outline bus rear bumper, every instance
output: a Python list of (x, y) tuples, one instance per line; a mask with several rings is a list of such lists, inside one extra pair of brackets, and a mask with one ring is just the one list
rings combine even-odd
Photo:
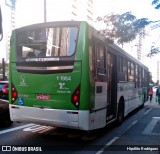
[[(43, 108), (31, 107), (21, 106), (9, 104), (10, 114), (11, 120), (14, 121), (24, 122), (28, 122), (45, 125), (52, 126), (70, 128), (84, 130), (89, 130), (89, 111), (64, 110), (56, 109)], [(84, 121), (85, 119), (85, 123)]]

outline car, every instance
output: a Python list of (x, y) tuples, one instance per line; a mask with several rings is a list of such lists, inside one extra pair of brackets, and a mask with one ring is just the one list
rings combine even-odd
[(0, 99), (3, 99), (8, 100), (8, 81), (0, 81)]
[(0, 127), (8, 127), (12, 125), (13, 121), (11, 121), (9, 111), (9, 107), (8, 92), (8, 81), (0, 81)]
[(12, 122), (10, 118), (9, 107), (9, 101), (8, 100), (0, 99), (0, 127), (8, 127), (12, 125), (13, 121)]

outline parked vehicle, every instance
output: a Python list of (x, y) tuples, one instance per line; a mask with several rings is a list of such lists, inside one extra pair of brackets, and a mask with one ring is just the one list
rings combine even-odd
[(8, 127), (12, 125), (13, 121), (11, 121), (9, 111), (9, 101), (8, 100), (0, 99), (0, 127)]
[(8, 81), (0, 81), (0, 99), (3, 99), (8, 100)]
[(9, 107), (8, 92), (8, 81), (0, 81), (0, 126), (3, 127), (7, 127), (11, 126), (13, 122), (11, 121), (9, 111)]

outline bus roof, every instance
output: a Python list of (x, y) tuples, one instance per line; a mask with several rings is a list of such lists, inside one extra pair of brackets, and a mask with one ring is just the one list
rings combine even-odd
[(17, 31), (25, 30), (26, 28), (26, 30), (30, 29), (34, 29), (35, 28), (44, 26), (45, 27), (50, 27), (52, 25), (56, 25), (54, 26), (58, 25), (56, 26), (60, 25), (64, 26), (62, 25), (66, 26), (75, 25), (79, 26), (81, 22), (86, 22), (84, 21), (55, 21), (53, 22), (38, 23), (34, 24), (25, 26), (15, 29), (16, 31), (19, 30)]

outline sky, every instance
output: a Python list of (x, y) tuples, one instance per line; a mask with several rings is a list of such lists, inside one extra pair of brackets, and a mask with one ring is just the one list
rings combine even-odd
[[(130, 12), (138, 18), (148, 18), (148, 19), (153, 21), (158, 20), (160, 20), (160, 10), (157, 10), (153, 8), (155, 7), (151, 5), (152, 1), (153, 0), (93, 0), (95, 11), (94, 9), (95, 15), (95, 19), (97, 16), (101, 16), (113, 13), (121, 14), (126, 12)], [(16, 27), (19, 27), (30, 24), (44, 21), (43, 8), (43, 0), (17, 0), (16, 9)], [(48, 2), (53, 2), (53, 4), (49, 6), (48, 7), (47, 13), (48, 13), (52, 14), (51, 18), (49, 16), (48, 19), (51, 20), (52, 17), (56, 20), (62, 20), (67, 17), (67, 9), (69, 9), (67, 5), (65, 4), (64, 6), (64, 2), (70, 2), (66, 0), (45, 0)], [(159, 28), (152, 31), (149, 30), (148, 36), (145, 40), (145, 45), (146, 55), (150, 49), (152, 45), (159, 46), (160, 42), (160, 31), (159, 33), (160, 28)], [(135, 42), (131, 45), (130, 43), (129, 47), (131, 52), (130, 53), (131, 55), (136, 56), (134, 50), (136, 50), (136, 46), (135, 48), (136, 43)], [(155, 62), (155, 58), (151, 58), (144, 61), (149, 65), (154, 62)], [(7, 14), (7, 9), (2, 9), (2, 13), (5, 14), (5, 18)], [(57, 11), (60, 7), (64, 7), (63, 8), (61, 13), (57, 13)], [(7, 19), (10, 19), (8, 18), (3, 19), (6, 21), (7, 25), (8, 25)], [(54, 13), (50, 11), (54, 9)], [(1, 2), (5, 0), (0, 0), (0, 2)], [(158, 57), (160, 56), (156, 56), (156, 58)]]
[[(156, 20), (160, 19), (159, 14), (160, 14), (160, 10), (157, 10), (153, 8), (155, 7), (151, 5), (152, 0), (105, 0), (93, 0), (94, 4), (95, 12), (95, 17), (100, 15), (104, 15), (108, 14), (112, 12), (117, 13), (124, 13), (129, 11), (138, 18), (149, 18), (149, 20)], [(17, 25), (22, 25), (22, 21), (22, 19), (24, 24), (23, 25), (26, 24), (26, 20), (31, 21), (31, 17), (32, 19), (33, 17), (35, 22), (39, 21), (43, 21), (43, 0), (17, 0), (17, 9), (18, 13), (16, 14), (17, 20)], [(50, 8), (52, 8), (53, 9), (55, 13), (51, 13), (54, 18), (56, 17), (60, 19), (65, 18), (66, 14), (65, 10), (69, 7), (65, 5), (70, 2), (68, 1), (64, 6), (64, 2), (67, 0), (45, 0), (49, 3), (53, 2), (53, 4), (53, 5), (49, 6), (47, 7), (49, 8), (48, 12), (50, 12)], [(63, 7), (62, 12), (57, 14), (57, 9)], [(57, 1), (59, 2), (57, 3), (55, 2)], [(22, 13), (23, 11), (23, 15)]]
[(138, 18), (149, 18), (151, 20), (155, 20), (160, 19), (159, 14), (160, 11), (153, 8), (155, 7), (151, 5), (152, 1), (152, 0), (119, 0), (94, 0), (96, 9), (95, 12), (96, 14), (105, 15), (105, 14), (113, 12), (118, 13), (124, 13), (130, 11), (131, 11), (133, 15), (134, 15)]
[[(96, 16), (101, 16), (106, 15), (110, 13), (114, 13), (121, 14), (126, 12), (130, 12), (134, 15), (135, 15), (137, 19), (142, 18), (148, 18), (149, 21), (155, 21), (160, 20), (160, 10), (156, 10), (152, 4), (151, 6), (152, 0), (107, 0), (95, 0), (95, 4), (96, 8), (95, 12)], [(147, 34), (148, 34), (143, 41), (144, 46), (143, 47), (144, 55), (144, 59), (143, 63), (147, 66), (148, 66), (150, 71), (152, 72), (153, 80), (154, 81), (156, 82), (157, 78), (157, 60), (160, 60), (160, 55), (152, 56), (154, 57), (149, 58), (146, 56), (149, 52), (151, 48), (152, 44), (153, 45), (160, 48), (160, 27), (156, 29), (152, 30), (150, 30), (150, 26), (148, 26), (147, 29)], [(131, 55), (135, 57), (137, 56), (136, 47), (137, 42), (133, 41), (133, 42), (129, 44), (125, 44), (125, 50), (127, 50)]]

